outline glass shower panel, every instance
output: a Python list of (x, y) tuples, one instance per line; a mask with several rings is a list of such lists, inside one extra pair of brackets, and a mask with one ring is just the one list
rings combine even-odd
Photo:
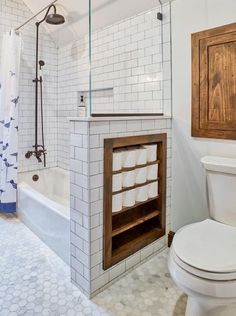
[[(70, 134), (68, 117), (72, 117), (85, 116), (89, 115), (90, 104), (89, 95), (90, 70), (89, 53), (89, 19), (90, 13), (88, 0), (81, 0), (77, 3), (68, 1), (68, 8), (70, 9), (66, 16), (67, 27), (64, 29), (65, 35), (62, 37), (68, 41), (64, 45), (60, 45), (58, 49), (58, 109), (57, 113), (58, 129), (58, 144), (60, 144), (57, 151), (58, 155), (58, 166), (65, 169), (68, 169), (69, 144)], [(60, 34), (62, 34), (63, 29), (60, 29)]]
[[(90, 51), (91, 47), (90, 42), (90, 5), (90, 0), (80, 0), (79, 5), (75, 3), (75, 9), (68, 13), (66, 22), (68, 26), (66, 29), (67, 33), (63, 36), (68, 38), (68, 43), (60, 46), (59, 51), (58, 65), (59, 73), (59, 101), (58, 99), (59, 107), (59, 126), (64, 126), (64, 122), (66, 117), (86, 116), (90, 114)], [(62, 128), (61, 132), (61, 136), (66, 142), (69, 139)]]
[[(161, 115), (165, 112), (164, 108), (170, 98), (170, 19), (169, 4), (154, 6), (155, 2), (147, 1), (149, 4), (141, 8), (129, 10), (125, 15), (119, 14), (122, 9), (116, 13), (115, 3), (112, 11), (112, 5), (100, 7), (95, 0), (91, 9), (92, 13), (91, 24), (91, 100), (91, 115), (133, 115), (156, 114)], [(103, 23), (99, 22), (99, 16), (109, 16), (107, 23), (103, 18)], [(125, 1), (119, 0), (118, 2), (125, 7)], [(110, 9), (110, 15), (106, 15), (107, 9)], [(168, 90), (169, 96), (164, 90), (164, 86)]]

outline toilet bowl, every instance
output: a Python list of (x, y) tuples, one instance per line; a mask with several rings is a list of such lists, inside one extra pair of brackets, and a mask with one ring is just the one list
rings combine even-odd
[(186, 312), (185, 316), (231, 316), (236, 315), (236, 196), (236, 159), (229, 159), (214, 157), (204, 157), (202, 162), (207, 171), (207, 179), (209, 198), (209, 207), (211, 219), (185, 226), (176, 233), (171, 247), (168, 262), (168, 267), (171, 275), (177, 286), (188, 295), (188, 299)]

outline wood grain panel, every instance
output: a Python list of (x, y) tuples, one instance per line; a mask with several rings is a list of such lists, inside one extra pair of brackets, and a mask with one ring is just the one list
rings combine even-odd
[(236, 61), (236, 23), (230, 25), (210, 30), (197, 33), (192, 35), (192, 136), (201, 137), (221, 138), (226, 139), (236, 139)]
[(106, 216), (104, 216), (103, 235), (104, 235), (103, 242), (103, 255), (106, 259), (106, 262), (104, 264), (105, 268), (111, 266), (112, 262), (111, 260), (112, 246), (112, 211), (111, 213), (112, 207), (112, 161), (113, 147), (113, 143), (111, 139), (105, 139), (104, 142), (104, 171), (105, 169), (104, 176), (104, 193), (103, 206), (104, 210), (110, 210), (106, 212)]
[(209, 66), (208, 70), (209, 74), (209, 98), (208, 121), (221, 122), (228, 124), (223, 128), (227, 129), (231, 127), (231, 123), (236, 121), (236, 93), (236, 64), (235, 60), (236, 56), (236, 42), (232, 42), (219, 45), (209, 47), (208, 56), (209, 54)]

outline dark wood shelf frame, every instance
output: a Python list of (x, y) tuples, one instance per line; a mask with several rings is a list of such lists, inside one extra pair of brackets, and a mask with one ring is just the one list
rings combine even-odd
[[(166, 170), (167, 134), (157, 134), (106, 139), (104, 141), (104, 223), (103, 266), (105, 270), (156, 240), (165, 235), (166, 217)], [(141, 186), (154, 182), (158, 182), (158, 196), (143, 202), (136, 203), (134, 206), (123, 208), (120, 212), (112, 213), (112, 198), (113, 194), (118, 194), (119, 192), (112, 193), (112, 183), (113, 175), (122, 172), (129, 171), (155, 164), (159, 164), (157, 179), (140, 185)], [(113, 151), (116, 149), (142, 145), (149, 145), (151, 144), (157, 144), (157, 160), (141, 166), (137, 166), (133, 168), (124, 168), (113, 173), (112, 167)], [(136, 187), (124, 188), (120, 191), (135, 189)]]

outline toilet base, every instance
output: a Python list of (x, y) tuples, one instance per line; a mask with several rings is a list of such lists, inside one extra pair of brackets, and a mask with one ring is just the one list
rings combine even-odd
[(188, 297), (187, 305), (186, 310), (185, 316), (229, 316), (236, 315), (236, 306), (235, 304), (225, 305), (217, 305), (207, 301), (208, 300), (200, 301), (192, 297)]
[(168, 262), (168, 266), (170, 274), (172, 278), (176, 284), (182, 291), (188, 295), (187, 307), (185, 316), (236, 316), (236, 279), (224, 281), (210, 280), (198, 277), (188, 272), (177, 264), (174, 259), (174, 251), (172, 246), (169, 253)]

